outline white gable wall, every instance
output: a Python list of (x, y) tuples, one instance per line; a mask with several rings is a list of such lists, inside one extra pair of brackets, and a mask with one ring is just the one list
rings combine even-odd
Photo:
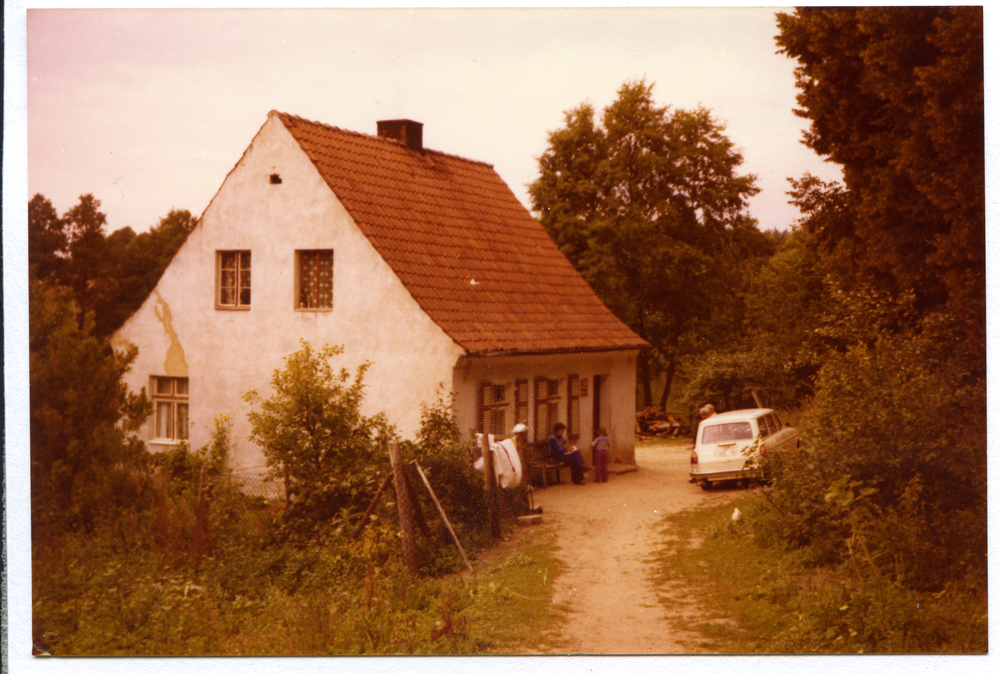
[[(139, 346), (139, 356), (126, 380), (134, 390), (149, 385), (150, 376), (189, 377), (190, 443), (195, 449), (208, 443), (215, 416), (226, 413), (233, 422), (236, 465), (247, 468), (264, 464), (259, 448), (249, 442), (245, 393), (254, 388), (266, 399), (272, 373), (303, 339), (317, 349), (326, 344), (345, 346), (345, 354), (333, 361), (334, 368), (347, 367), (353, 372), (365, 359), (374, 363), (366, 376), (365, 414), (384, 411), (405, 437), (413, 437), (419, 427), (421, 404), (433, 400), (438, 383), (451, 384), (453, 367), (463, 350), (426, 316), (384, 260), (380, 257), (279, 120), (270, 116), (165, 272), (154, 292), (113, 338), (117, 345), (128, 341)], [(333, 309), (326, 311), (295, 310), (295, 250), (332, 249), (334, 254)], [(251, 304), (249, 310), (216, 309), (216, 251), (247, 250), (251, 252)], [(282, 184), (270, 184), (269, 176), (277, 173)]]

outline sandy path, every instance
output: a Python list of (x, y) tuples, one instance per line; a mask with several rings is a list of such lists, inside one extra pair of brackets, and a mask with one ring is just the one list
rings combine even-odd
[[(700, 652), (694, 634), (677, 632), (668, 619), (669, 615), (697, 613), (697, 604), (684, 591), (683, 582), (655, 583), (651, 556), (663, 542), (663, 516), (677, 511), (714, 505), (731, 499), (740, 493), (732, 490), (705, 492), (688, 482), (689, 452), (657, 446), (637, 449), (638, 472), (611, 475), (608, 483), (594, 483), (590, 472), (585, 488), (566, 484), (535, 491), (535, 504), (544, 508), (543, 520), (556, 524), (558, 556), (569, 566), (554, 584), (554, 602), (569, 606), (568, 623), (552, 637), (560, 645), (547, 651), (553, 653), (620, 654), (685, 653)], [(658, 598), (666, 597), (668, 609)]]

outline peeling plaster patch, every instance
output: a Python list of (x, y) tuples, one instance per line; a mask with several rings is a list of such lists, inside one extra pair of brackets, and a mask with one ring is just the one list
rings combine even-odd
[(177, 335), (172, 326), (172, 316), (169, 306), (156, 289), (153, 290), (158, 301), (153, 309), (157, 317), (163, 326), (165, 333), (170, 341), (164, 364), (165, 375), (177, 377), (188, 377), (188, 370), (184, 352)]

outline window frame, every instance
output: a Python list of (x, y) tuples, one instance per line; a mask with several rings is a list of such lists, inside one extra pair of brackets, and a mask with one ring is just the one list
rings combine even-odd
[[(559, 412), (559, 403), (561, 399), (559, 392), (559, 380), (540, 376), (535, 378), (535, 442), (545, 441), (552, 433), (552, 428), (558, 420)], [(544, 409), (544, 419), (542, 414)]]
[[(507, 395), (507, 387), (503, 384), (498, 384), (491, 382), (484, 382), (480, 387), (480, 412), (478, 422), (479, 432), (496, 436), (506, 435), (507, 429), (507, 410), (509, 406), (509, 401)], [(498, 418), (502, 420), (499, 429), (497, 425)]]
[[(153, 444), (175, 445), (188, 440), (190, 436), (190, 381), (188, 377), (172, 377), (155, 375), (150, 377), (150, 396), (153, 406), (153, 412), (150, 424), (150, 439)], [(167, 434), (160, 434), (161, 417), (160, 412), (161, 406), (166, 406), (169, 411), (167, 422), (169, 427)], [(161, 383), (170, 381), (170, 392), (161, 391)], [(184, 385), (184, 393), (178, 392), (182, 381)], [(184, 410), (183, 416), (180, 409)]]
[[(252, 251), (248, 249), (225, 249), (216, 251), (215, 308), (218, 310), (250, 311), (252, 301)], [(233, 255), (236, 262), (234, 284), (231, 288), (234, 298), (234, 303), (223, 303), (223, 277), (226, 270), (225, 257), (229, 255)], [(242, 301), (244, 289), (247, 293), (246, 302)], [(246, 278), (246, 284), (244, 287), (244, 278)], [(244, 267), (244, 255), (246, 263)]]
[(517, 379), (514, 385), (514, 425), (521, 423), (527, 426), (529, 423), (529, 383), (527, 379)]
[[(334, 300), (334, 250), (330, 248), (317, 248), (315, 249), (296, 249), (294, 264), (295, 271), (294, 284), (294, 307), (295, 311), (314, 312), (328, 312), (333, 310)], [(302, 282), (304, 265), (304, 257), (315, 255), (317, 268), (316, 272), (317, 286), (316, 292), (317, 300), (317, 306), (303, 306), (302, 298), (303, 286)], [(329, 281), (329, 306), (322, 306), (318, 304), (321, 293), (319, 268), (320, 256), (324, 253), (329, 253), (330, 276)]]

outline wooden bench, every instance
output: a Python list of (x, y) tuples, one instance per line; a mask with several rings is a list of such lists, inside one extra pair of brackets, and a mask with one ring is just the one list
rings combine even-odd
[(547, 488), (551, 481), (549, 475), (554, 475), (555, 484), (561, 484), (561, 473), (562, 469), (569, 471), (571, 466), (554, 461), (551, 457), (547, 442), (528, 443), (526, 448), (529, 483), (533, 483), (536, 477), (541, 477), (541, 488)]

